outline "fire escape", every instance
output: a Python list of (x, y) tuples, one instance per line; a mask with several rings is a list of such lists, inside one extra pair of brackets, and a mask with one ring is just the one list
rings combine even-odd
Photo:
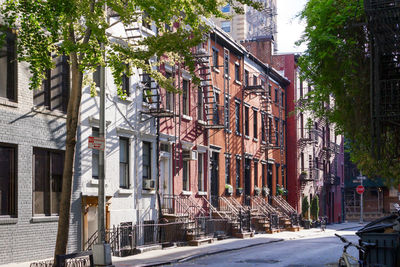
[[(396, 0), (366, 0), (364, 3), (365, 12), (367, 16), (367, 25), (370, 35), (371, 59), (371, 105), (373, 137), (372, 148), (378, 158), (385, 152), (385, 143), (400, 144), (400, 24), (400, 1)], [(391, 155), (395, 158), (400, 157), (400, 145), (396, 147), (391, 147)]]

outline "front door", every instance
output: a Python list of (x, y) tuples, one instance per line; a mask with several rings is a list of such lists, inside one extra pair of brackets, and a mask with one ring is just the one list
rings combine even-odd
[[(170, 157), (161, 157), (160, 164), (160, 176), (161, 174), (160, 181), (160, 189), (162, 196), (169, 195), (173, 194), (172, 193), (172, 183), (171, 178), (170, 161)], [(162, 203), (163, 208), (165, 208), (164, 205), (166, 203)]]
[(271, 204), (272, 199), (271, 196), (273, 193), (272, 188), (273, 190), (272, 180), (273, 176), (272, 167), (273, 165), (272, 164), (268, 164), (267, 179), (267, 184), (269, 189), (268, 202)]
[(218, 198), (219, 194), (218, 189), (219, 186), (218, 181), (219, 176), (218, 173), (218, 165), (219, 163), (218, 158), (219, 154), (215, 152), (212, 152), (211, 161), (210, 159), (211, 169), (211, 203), (214, 207), (218, 207)]
[(249, 159), (245, 159), (245, 187), (244, 192), (245, 190), (245, 204), (248, 205), (250, 204), (251, 185), (251, 174), (250, 170), (251, 164), (251, 160)]

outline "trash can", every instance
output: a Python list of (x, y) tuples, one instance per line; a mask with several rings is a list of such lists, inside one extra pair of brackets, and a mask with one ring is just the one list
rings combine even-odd
[(362, 242), (373, 243), (377, 245), (370, 249), (367, 255), (366, 262), (368, 266), (395, 267), (400, 267), (399, 253), (400, 253), (399, 247), (400, 241), (400, 237), (399, 233), (377, 233), (370, 232), (366, 233), (361, 233), (357, 234), (360, 236)]

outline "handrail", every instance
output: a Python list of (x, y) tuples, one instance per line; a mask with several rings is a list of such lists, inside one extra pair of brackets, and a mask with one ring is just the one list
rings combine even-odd
[(288, 206), (284, 204), (283, 199), (280, 199), (280, 198), (276, 196), (272, 196), (272, 197), (274, 201), (277, 205), (279, 209), (281, 209), (283, 213), (284, 213), (288, 216), (290, 217), (293, 212), (290, 208), (286, 207)]
[(245, 209), (242, 204), (241, 204), (237, 201), (238, 200), (232, 197), (230, 197), (225, 199), (228, 199), (232, 204), (233, 205), (237, 208), (245, 210), (243, 209)]
[(197, 203), (198, 202), (194, 200), (192, 196), (190, 196), (187, 198), (190, 203), (198, 210), (201, 215), (201, 217), (205, 217), (207, 212), (206, 211), (206, 210)]
[(280, 196), (278, 196), (279, 201), (281, 201), (281, 202), (288, 210), (288, 211), (292, 212), (296, 212), (296, 210), (284, 199)]
[(266, 208), (265, 209), (259, 201), (258, 197), (257, 196), (253, 196), (252, 199), (252, 208), (256, 208), (259, 211), (265, 216), (267, 217), (271, 214), (270, 213)]
[(227, 205), (227, 206), (234, 215), (236, 217), (238, 217), (239, 213), (239, 210), (235, 209), (237, 208), (233, 206), (225, 197), (221, 196), (220, 195), (219, 199), (222, 200), (223, 203)]
[(203, 200), (207, 203), (208, 207), (213, 211), (211, 212), (215, 212), (220, 218), (231, 219), (227, 216), (224, 215), (226, 214), (223, 215), (220, 213), (219, 212), (208, 200), (208, 199), (203, 196), (202, 195)]

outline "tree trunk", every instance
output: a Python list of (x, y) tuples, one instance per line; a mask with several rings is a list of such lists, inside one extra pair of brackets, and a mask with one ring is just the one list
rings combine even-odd
[(59, 213), (58, 228), (57, 236), (54, 259), (54, 264), (56, 264), (56, 255), (61, 255), (66, 254), (69, 230), (70, 210), (71, 195), (73, 182), (73, 174), (75, 150), (77, 127), (79, 116), (80, 106), (82, 94), (82, 86), (83, 74), (78, 67), (78, 58), (76, 53), (72, 52), (70, 55), (70, 59), (72, 82), (72, 86), (67, 111), (67, 120), (66, 127), (67, 131), (66, 140), (66, 147), (64, 164), (62, 188)]

